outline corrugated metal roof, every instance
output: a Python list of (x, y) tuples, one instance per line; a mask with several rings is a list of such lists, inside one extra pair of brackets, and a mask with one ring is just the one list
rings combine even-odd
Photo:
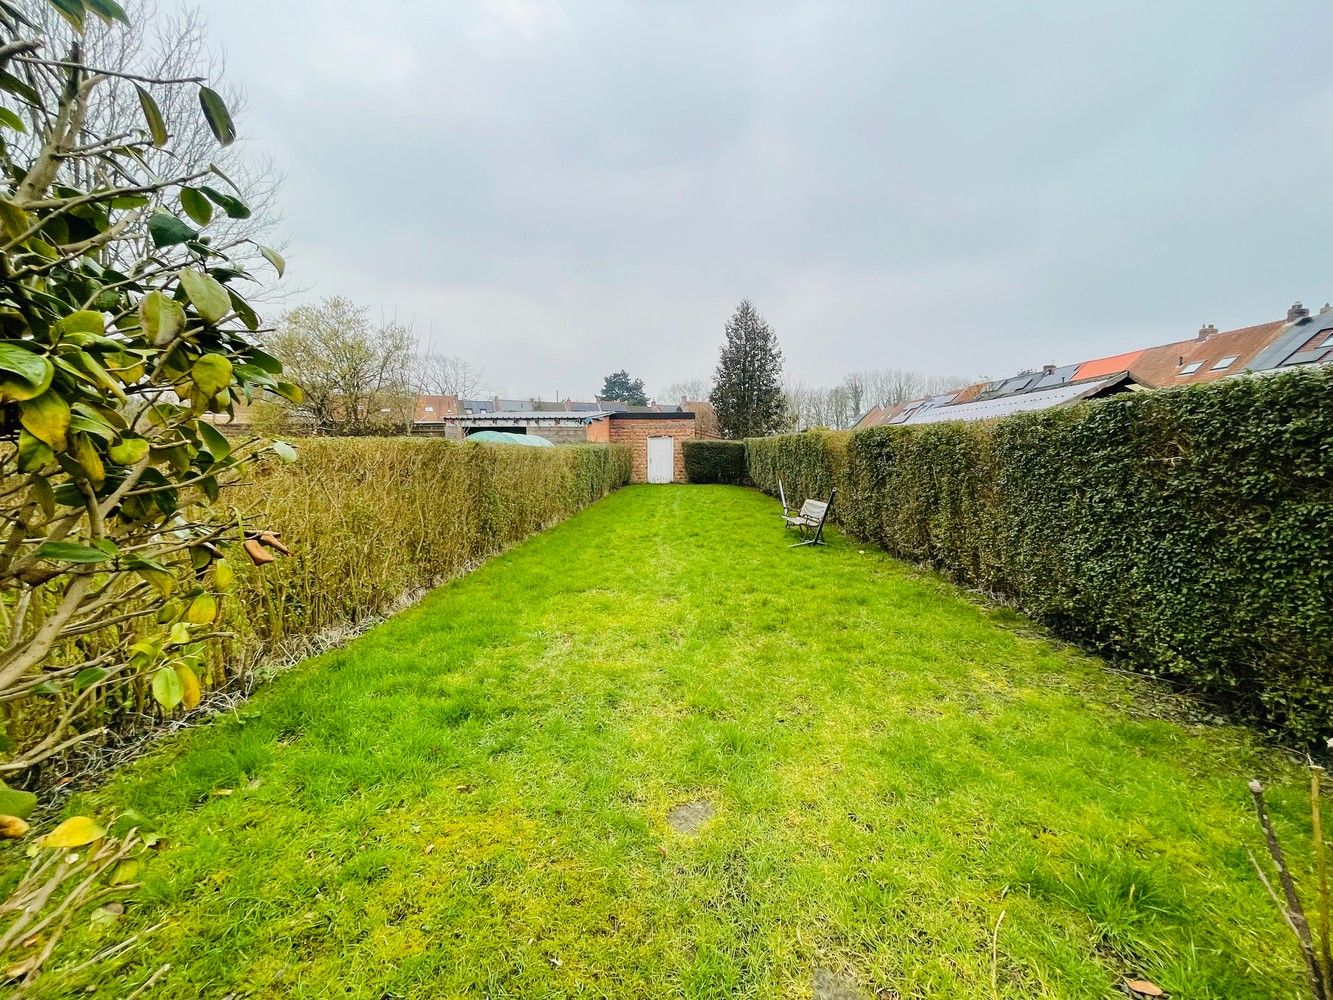
[(588, 422), (609, 415), (601, 412), (536, 411), (532, 410), (506, 410), (451, 416), (445, 416), (439, 419), (458, 422), (479, 421), (485, 422), (500, 421), (518, 422), (522, 421), (545, 420)]
[(918, 410), (895, 422), (910, 425), (935, 423), (956, 420), (972, 421), (1000, 417), (1019, 412), (1037, 411), (1072, 401), (1101, 390), (1117, 380), (1111, 378), (1067, 384), (1048, 389), (937, 408)]

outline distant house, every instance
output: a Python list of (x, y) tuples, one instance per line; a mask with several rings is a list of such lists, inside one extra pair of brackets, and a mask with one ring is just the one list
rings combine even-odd
[(598, 398), (590, 402), (569, 400), (554, 401), (506, 399), (470, 400), (449, 396), (419, 396), (412, 433), (462, 440), (483, 431), (538, 435), (556, 444), (579, 443), (623, 443), (632, 449), (632, 482), (684, 482), (682, 441), (698, 437), (696, 413), (682, 405), (661, 404), (633, 405)]
[(923, 424), (953, 420), (981, 420), (1133, 391), (1214, 381), (1222, 378), (1278, 371), (1295, 367), (1333, 363), (1333, 306), (1327, 305), (1315, 316), (1298, 302), (1289, 309), (1285, 319), (1223, 332), (1208, 324), (1190, 339), (1063, 366), (1049, 365), (1000, 380), (977, 383), (963, 389), (888, 406), (875, 406), (857, 422), (856, 427)]

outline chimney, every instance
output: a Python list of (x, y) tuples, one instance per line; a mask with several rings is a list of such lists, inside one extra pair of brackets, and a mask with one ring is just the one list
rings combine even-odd
[(1053, 364), (1047, 364), (1043, 366), (1042, 373), (1045, 376), (1049, 376), (1055, 374), (1056, 370), (1056, 366)]
[(1209, 323), (1201, 327), (1197, 336), (1197, 341), (1204, 341), (1219, 331), (1214, 324)]
[(1333, 311), (1333, 304), (1326, 302), (1323, 307), (1320, 311), (1320, 315), (1323, 315)]
[(1288, 310), (1287, 317), (1287, 322), (1295, 322), (1307, 318), (1310, 314), (1308, 309), (1303, 306), (1298, 299)]

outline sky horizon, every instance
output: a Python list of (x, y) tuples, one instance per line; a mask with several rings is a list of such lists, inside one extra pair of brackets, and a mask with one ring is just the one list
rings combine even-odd
[(340, 293), (384, 316), (410, 321), (432, 349), (470, 359), (507, 395), (590, 397), (607, 373), (624, 368), (657, 395), (673, 382), (711, 376), (729, 314), (749, 297), (776, 330), (790, 377), (829, 385), (851, 370), (893, 367), (964, 376), (1001, 376), (1049, 362), (1067, 363), (1192, 336), (1204, 322), (1225, 330), (1280, 318), (1296, 298), (1315, 311), (1333, 294), (1324, 236), (1333, 220), (1326, 192), (1333, 169), (1333, 82), (1317, 71), (1333, 21), (1327, 4), (1032, 4), (1020, 10), (869, 3), (625, 4), (514, 0), (423, 8), (406, 0), (384, 0), (371, 17), (347, 0), (315, 4), (234, 1), (206, 12), (212, 39), (227, 53), (227, 82), (249, 98), (237, 125), (243, 141), (273, 158), (287, 177), (280, 196), (291, 283), (304, 289), (297, 302)]

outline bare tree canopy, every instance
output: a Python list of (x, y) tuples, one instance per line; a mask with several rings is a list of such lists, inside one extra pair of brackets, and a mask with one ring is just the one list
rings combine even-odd
[(788, 381), (784, 387), (789, 427), (794, 430), (816, 428), (845, 429), (852, 426), (874, 406), (889, 406), (941, 392), (963, 387), (976, 380), (957, 376), (938, 376), (910, 370), (889, 368), (849, 373), (839, 384), (829, 387), (812, 387), (797, 379)]
[(432, 353), (426, 353), (415, 358), (413, 378), (415, 387), (422, 393), (432, 395), (451, 395), (460, 398), (477, 398), (491, 393), (493, 388), (480, 368), (460, 356)]
[(302, 406), (285, 409), (281, 415), (289, 429), (302, 429), (315, 434), (354, 435), (405, 433), (410, 429), (415, 407), (413, 376), (416, 343), (410, 326), (394, 321), (373, 322), (367, 309), (341, 297), (332, 296), (315, 305), (300, 306), (285, 313), (269, 343), (272, 354), (284, 363), (284, 369), (306, 390)]
[(679, 403), (683, 401), (702, 401), (707, 400), (711, 389), (711, 383), (706, 378), (697, 378), (680, 381), (669, 385), (658, 399), (661, 403)]

